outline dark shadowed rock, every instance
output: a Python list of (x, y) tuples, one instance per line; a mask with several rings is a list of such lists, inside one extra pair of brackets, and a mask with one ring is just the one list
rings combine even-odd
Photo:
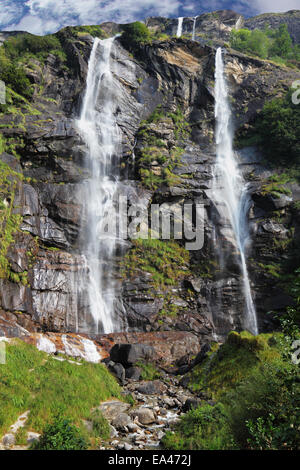
[(154, 348), (148, 345), (142, 344), (117, 344), (111, 349), (110, 354), (111, 359), (115, 362), (119, 362), (125, 366), (130, 366), (135, 364), (139, 361), (148, 361), (153, 360), (155, 356), (155, 352)]
[(202, 402), (200, 399), (196, 398), (188, 398), (184, 404), (182, 409), (185, 413), (192, 409), (194, 409), (200, 406), (201, 406)]
[(130, 367), (126, 369), (125, 374), (126, 379), (130, 379), (136, 381), (137, 381), (140, 379), (141, 375), (141, 368), (137, 367)]

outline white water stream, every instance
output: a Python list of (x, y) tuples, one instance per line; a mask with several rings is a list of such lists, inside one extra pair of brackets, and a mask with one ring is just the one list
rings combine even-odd
[(177, 34), (175, 35), (179, 38), (180, 38), (182, 34), (183, 21), (184, 17), (179, 17), (178, 20)]
[(217, 157), (214, 171), (213, 190), (213, 199), (215, 203), (222, 220), (233, 235), (240, 258), (241, 271), (243, 279), (243, 287), (245, 299), (246, 314), (243, 326), (254, 334), (258, 333), (256, 314), (254, 303), (252, 297), (249, 277), (247, 268), (246, 257), (246, 249), (250, 239), (248, 224), (248, 213), (250, 206), (250, 202), (247, 190), (247, 185), (240, 171), (232, 146), (231, 117), (230, 107), (228, 101), (228, 94), (221, 48), (217, 49), (215, 63), (215, 105)]
[(115, 286), (113, 273), (111, 271), (111, 259), (115, 251), (117, 239), (113, 234), (104, 232), (107, 220), (114, 210), (114, 197), (118, 188), (117, 163), (120, 152), (120, 132), (116, 122), (115, 115), (118, 102), (118, 87), (115, 82), (111, 68), (111, 56), (114, 46), (114, 38), (100, 40), (95, 38), (89, 61), (86, 88), (80, 118), (76, 123), (86, 147), (86, 165), (92, 176), (85, 182), (83, 191), (84, 221), (81, 236), (81, 250), (86, 260), (86, 267), (88, 279), (85, 295), (87, 294), (89, 309), (95, 324), (95, 330), (108, 333), (118, 330), (118, 325), (114, 317)]

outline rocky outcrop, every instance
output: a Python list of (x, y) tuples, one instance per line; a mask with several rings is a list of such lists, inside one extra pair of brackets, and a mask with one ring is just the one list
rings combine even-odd
[[(129, 248), (133, 248), (129, 241), (115, 254), (114, 265), (118, 296), (116, 306), (123, 326), (130, 332), (98, 339), (107, 353), (114, 344), (136, 343), (149, 345), (155, 349), (158, 361), (171, 363), (199, 352), (199, 343), (211, 339), (213, 332), (223, 336), (231, 329), (242, 327), (243, 299), (240, 273), (235, 261), (230, 240), (225, 240), (232, 257), (231, 268), (221, 274), (218, 270), (214, 246), (212, 215), (215, 209), (211, 200), (212, 171), (215, 159), (214, 136), (214, 48), (208, 45), (208, 39), (225, 42), (232, 28), (242, 26), (244, 19), (234, 12), (222, 11), (197, 17), (196, 23), (196, 42), (189, 39), (193, 25), (192, 18), (185, 18), (183, 25), (184, 38), (156, 41), (141, 48), (137, 58), (128, 53), (117, 38), (112, 58), (112, 67), (121, 96), (116, 116), (122, 139), (121, 178), (130, 203), (137, 204), (139, 198), (172, 208), (173, 204), (189, 202), (204, 204), (205, 239), (203, 249), (191, 251), (188, 262), (180, 261), (171, 283), (157, 281), (151, 266), (143, 266), (139, 259), (122, 274), (119, 269)], [(84, 147), (76, 125), (86, 78), (88, 60), (93, 40), (88, 33), (78, 36), (73, 28), (67, 28), (58, 34), (68, 61), (63, 64), (51, 53), (44, 62), (32, 58), (27, 65), (27, 73), (35, 89), (32, 103), (9, 106), (0, 117), (1, 132), (6, 143), (6, 152), (1, 154), (1, 170), (14, 184), (14, 190), (1, 178), (1, 198), (10, 210), (1, 220), (3, 227), (16, 227), (14, 233), (3, 231), (3, 267), (0, 284), (1, 330), (8, 336), (27, 336), (25, 330), (35, 332), (48, 331), (58, 333), (83, 332), (96, 335), (86, 296), (86, 264), (80, 253), (80, 228), (84, 223), (81, 196), (85, 181), (90, 175), (84, 164)], [(270, 327), (264, 314), (276, 303), (283, 309), (291, 299), (282, 293), (277, 301), (271, 288), (272, 281), (261, 266), (283, 254), (280, 247), (270, 248), (275, 239), (286, 240), (290, 237), (292, 228), (299, 226), (298, 214), (290, 205), (299, 199), (299, 187), (295, 182), (291, 196), (272, 197), (264, 191), (265, 180), (275, 171), (265, 168), (256, 149), (250, 148), (240, 152), (241, 164), (249, 184), (253, 205), (250, 212), (253, 236), (250, 272), (262, 328)], [(296, 71), (228, 49), (225, 57), (227, 77), (230, 87), (236, 128), (244, 129), (251, 124), (266, 100), (284, 93), (298, 76)], [(146, 24), (152, 29), (174, 35), (178, 21), (151, 17)], [(119, 27), (111, 23), (105, 25), (107, 34), (119, 32)], [(248, 27), (265, 25), (257, 18), (244, 23)], [(289, 25), (297, 42), (297, 32), (292, 21)], [(281, 220), (276, 222), (277, 211), (281, 211)], [(298, 12), (286, 14), (294, 20)], [(153, 117), (160, 104), (159, 113)], [(276, 21), (282, 17), (274, 15)]]

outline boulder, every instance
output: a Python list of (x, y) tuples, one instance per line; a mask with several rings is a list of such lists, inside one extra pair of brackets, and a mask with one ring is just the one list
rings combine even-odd
[(155, 355), (155, 351), (153, 347), (144, 344), (140, 344), (115, 344), (110, 352), (110, 357), (112, 361), (120, 363), (125, 366), (131, 366), (135, 364), (140, 361), (148, 361), (153, 359)]
[(125, 369), (122, 364), (118, 363), (117, 363), (110, 367), (110, 369), (116, 376), (121, 382), (122, 384), (125, 380)]
[(101, 405), (97, 408), (109, 422), (111, 422), (118, 416), (122, 413), (125, 413), (130, 407), (131, 406), (127, 403), (122, 402), (118, 400), (112, 400), (114, 401), (109, 401), (101, 403)]
[(150, 424), (156, 422), (156, 418), (155, 414), (151, 409), (144, 407), (145, 408), (141, 408), (134, 410), (131, 414), (132, 419), (137, 418), (140, 423), (144, 425)]
[(128, 424), (129, 425), (131, 422), (131, 418), (125, 413), (120, 413), (119, 415), (115, 417), (111, 423), (113, 427), (117, 429), (118, 430), (124, 430)]
[(126, 379), (130, 379), (135, 381), (139, 381), (141, 376), (141, 368), (137, 367), (131, 367), (126, 369), (125, 374)]
[(3, 436), (2, 442), (5, 447), (11, 447), (15, 445), (16, 441), (15, 435), (11, 433), (9, 433)]
[(138, 392), (147, 395), (160, 395), (166, 392), (167, 390), (167, 386), (162, 383), (161, 381), (157, 380), (154, 381), (146, 382), (139, 386), (137, 389)]
[(200, 406), (201, 406), (202, 402), (199, 398), (188, 398), (184, 404), (182, 409), (185, 413), (192, 409), (194, 409)]

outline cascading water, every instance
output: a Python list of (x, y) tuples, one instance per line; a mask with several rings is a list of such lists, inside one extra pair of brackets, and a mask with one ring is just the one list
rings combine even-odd
[(120, 150), (120, 134), (115, 117), (118, 101), (117, 97), (118, 89), (111, 70), (111, 54), (113, 50), (114, 38), (100, 40), (95, 38), (89, 61), (86, 88), (80, 117), (77, 122), (77, 126), (86, 146), (86, 165), (92, 176), (84, 183), (82, 199), (84, 208), (82, 231), (80, 239), (81, 254), (85, 257), (87, 275), (86, 292), (89, 310), (95, 324), (95, 330), (107, 333), (118, 330), (118, 325), (114, 318), (115, 284), (110, 262), (116, 248), (116, 235), (105, 233), (105, 228), (107, 217), (112, 215), (114, 208), (114, 199), (118, 188), (117, 163)]
[(184, 17), (179, 17), (178, 19), (178, 23), (176, 36), (179, 38), (181, 37), (182, 33), (183, 21)]
[(246, 308), (246, 314), (243, 326), (254, 334), (258, 333), (256, 314), (254, 303), (252, 297), (249, 278), (246, 261), (246, 248), (250, 238), (248, 224), (248, 213), (250, 206), (250, 200), (248, 195), (247, 186), (239, 169), (234, 153), (232, 144), (231, 121), (231, 113), (228, 101), (228, 95), (222, 55), (222, 49), (218, 48), (216, 53), (215, 66), (215, 107), (216, 129), (216, 145), (217, 151), (213, 182), (213, 199), (218, 210), (219, 215), (225, 227), (226, 233), (233, 232), (229, 236), (235, 240), (236, 247), (239, 255), (243, 284)]
[(199, 16), (195, 16), (193, 19), (193, 25), (192, 36), (192, 40), (195, 41), (196, 24), (196, 21), (198, 17)]

